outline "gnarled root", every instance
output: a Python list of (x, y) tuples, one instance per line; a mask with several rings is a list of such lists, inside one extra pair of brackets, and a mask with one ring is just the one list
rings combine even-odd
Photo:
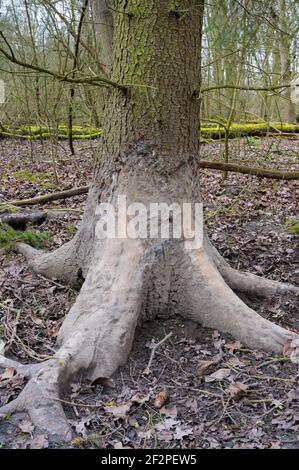
[(291, 284), (270, 280), (260, 276), (251, 273), (241, 272), (231, 267), (212, 244), (205, 235), (204, 246), (210, 258), (214, 263), (228, 285), (235, 291), (246, 294), (253, 297), (270, 297), (281, 294), (290, 293), (299, 294), (299, 288)]
[(20, 243), (16, 244), (16, 251), (20, 253), (25, 257), (30, 268), (35, 272), (51, 279), (57, 279), (69, 285), (77, 286), (85, 276), (89, 268), (93, 249), (94, 235), (95, 211), (98, 194), (98, 190), (91, 185), (88, 196), (87, 205), (79, 230), (71, 241), (63, 245), (56, 250), (48, 253), (35, 249), (26, 244)]
[(71, 431), (60, 401), (59, 400), (59, 392), (65, 368), (57, 359), (52, 359), (47, 362), (39, 365), (38, 369), (33, 370), (32, 366), (14, 365), (18, 371), (25, 370), (25, 375), (31, 378), (20, 394), (16, 399), (0, 408), (0, 416), (4, 417), (18, 411), (27, 411), (32, 421), (38, 429), (47, 432), (50, 437), (56, 441), (67, 441), (71, 439)]
[(0, 409), (0, 416), (20, 410), (27, 410), (34, 424), (56, 440), (67, 440), (71, 438), (71, 431), (58, 396), (70, 378), (82, 372), (91, 380), (101, 377), (109, 377), (126, 361), (132, 345), (136, 325), (141, 312), (149, 310), (156, 313), (170, 304), (178, 314), (207, 326), (229, 333), (249, 347), (262, 349), (273, 352), (282, 353), (284, 346), (289, 340), (297, 352), (299, 336), (263, 318), (247, 306), (228, 286), (218, 269), (217, 260), (211, 256), (211, 251), (205, 248), (187, 251), (182, 241), (151, 243), (127, 239), (114, 239), (103, 242), (95, 241), (92, 262), (76, 302), (65, 319), (58, 337), (58, 350), (52, 359), (37, 366), (22, 366), (12, 361), (0, 359), (0, 366), (11, 366), (28, 376), (29, 381), (18, 398)]
[(36, 371), (29, 366), (23, 366), (4, 358), (0, 365), (11, 366), (24, 373), (30, 379), (18, 398), (0, 409), (0, 415), (4, 416), (16, 411), (27, 410), (34, 424), (39, 428), (47, 432), (53, 440), (70, 440), (71, 431), (58, 396), (70, 378), (82, 371), (91, 380), (101, 377), (110, 377), (120, 365), (124, 364), (130, 351), (138, 318), (141, 310), (146, 278), (146, 263), (145, 249), (139, 241), (123, 241), (113, 240), (106, 243), (105, 249), (101, 256), (100, 250), (96, 254), (76, 302), (65, 319), (58, 340), (60, 347), (54, 357), (46, 362), (38, 365)]
[(77, 285), (80, 271), (80, 265), (74, 253), (74, 239), (70, 242), (65, 244), (53, 252), (47, 253), (43, 252), (23, 243), (18, 243), (15, 250), (24, 255), (30, 268), (35, 272), (51, 279), (58, 279), (70, 285)]
[(229, 333), (248, 347), (262, 349), (271, 352), (282, 353), (284, 346), (288, 340), (296, 340), (296, 347), (299, 336), (265, 319), (247, 306), (228, 286), (205, 250), (194, 250), (186, 253), (186, 263), (185, 270), (189, 273), (190, 278), (186, 287), (186, 293), (183, 300), (185, 306), (184, 311), (184, 316), (211, 328), (215, 328), (223, 332)]
[(14, 369), (17, 373), (25, 377), (26, 378), (31, 378), (33, 374), (39, 370), (44, 366), (41, 363), (24, 365), (18, 362), (0, 355), (0, 368), (10, 368)]

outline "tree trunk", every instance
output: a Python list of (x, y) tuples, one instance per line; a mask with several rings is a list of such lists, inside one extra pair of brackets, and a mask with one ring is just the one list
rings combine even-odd
[[(281, 75), (281, 79), (282, 83), (291, 83), (292, 79), (292, 70), (291, 49), (291, 45), (292, 39), (288, 32), (288, 14), (287, 9), (286, 0), (280, 0), (280, 25), (281, 29), (280, 38), (280, 53)], [(282, 117), (285, 122), (294, 123), (296, 122), (296, 108), (295, 104), (291, 101), (291, 89), (289, 86), (284, 92), (283, 96), (284, 98), (284, 102), (282, 108)]]
[[(53, 253), (42, 254), (26, 245), (19, 245), (19, 249), (27, 258), (32, 268), (44, 275), (73, 283), (85, 280), (76, 301), (64, 321), (58, 338), (57, 351), (53, 358), (36, 369), (28, 366), (28, 374), (31, 378), (17, 400), (4, 406), (0, 412), (4, 415), (20, 409), (26, 409), (36, 425), (57, 439), (70, 439), (71, 433), (59, 399), (60, 391), (70, 378), (80, 372), (91, 380), (101, 377), (110, 377), (126, 360), (131, 348), (137, 322), (168, 310), (213, 328), (230, 333), (249, 346), (280, 352), (289, 339), (296, 348), (297, 335), (265, 320), (243, 303), (231, 289), (256, 295), (266, 296), (288, 291), (297, 292), (296, 287), (265, 280), (250, 274), (240, 273), (230, 268), (205, 236), (202, 247), (193, 250), (187, 249), (184, 237), (168, 239), (162, 237), (146, 238), (136, 237), (137, 229), (133, 223), (130, 237), (121, 234), (116, 238), (102, 240), (98, 235), (98, 226), (101, 222), (100, 203), (116, 205), (120, 197), (126, 196), (127, 204), (141, 203), (148, 209), (151, 203), (181, 204), (200, 202), (198, 175), (198, 145), (199, 103), (195, 92), (199, 89), (200, 69), (200, 33), (203, 9), (203, 0), (117, 0), (114, 17), (114, 46), (112, 80), (127, 86), (126, 91), (111, 87), (107, 92), (104, 114), (104, 128), (86, 208), (81, 227), (73, 240)], [(124, 224), (132, 223), (132, 216), (128, 215)], [(167, 216), (174, 232), (175, 228), (174, 220)], [(0, 364), (5, 365), (8, 359), (2, 358)]]

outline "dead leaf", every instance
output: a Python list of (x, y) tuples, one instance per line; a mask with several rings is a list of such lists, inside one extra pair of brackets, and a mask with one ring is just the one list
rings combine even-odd
[(30, 435), (33, 431), (35, 427), (32, 423), (31, 421), (27, 420), (23, 421), (18, 425), (18, 426), (20, 430), (24, 433), (29, 433)]
[(177, 408), (176, 406), (168, 407), (163, 406), (160, 410), (160, 413), (165, 416), (168, 417), (173, 418), (177, 418), (178, 413)]
[(291, 339), (287, 340), (283, 347), (283, 355), (286, 356), (290, 357), (291, 362), (294, 363), (298, 364), (299, 362), (299, 340), (297, 339)]
[(105, 412), (113, 414), (114, 417), (118, 418), (122, 418), (122, 419), (126, 418), (127, 414), (129, 411), (132, 405), (132, 403), (130, 402), (128, 402), (118, 406), (105, 406), (104, 408)]
[(132, 447), (126, 446), (123, 445), (121, 441), (119, 441), (115, 443), (113, 447), (115, 449), (132, 449)]
[(238, 400), (242, 398), (242, 397), (246, 395), (246, 392), (248, 388), (248, 386), (240, 382), (235, 382), (228, 387), (228, 391), (230, 395), (234, 400)]
[(88, 433), (88, 431), (87, 427), (90, 423), (91, 419), (90, 417), (86, 417), (79, 420), (70, 420), (70, 423), (74, 426), (76, 434), (81, 435), (84, 437), (87, 437)]
[(187, 429), (183, 429), (179, 426), (178, 426), (175, 431), (173, 438), (177, 440), (181, 440), (185, 437), (190, 435), (193, 434), (193, 430), (191, 428)]
[(143, 395), (142, 393), (138, 392), (131, 398), (131, 402), (134, 403), (143, 404), (148, 401), (149, 401), (149, 394), (147, 395)]
[(15, 371), (15, 369), (11, 367), (7, 368), (6, 368), (4, 372), (0, 375), (0, 381), (10, 379), (12, 379), (14, 375)]
[(259, 360), (263, 358), (264, 356), (265, 355), (261, 352), (259, 351), (253, 351), (253, 353), (252, 353), (255, 358), (255, 359)]
[(30, 449), (40, 449), (47, 448), (49, 444), (48, 441), (48, 437), (44, 434), (39, 434), (32, 440), (30, 445)]
[(236, 357), (230, 357), (230, 359), (224, 364), (227, 365), (229, 367), (239, 367), (241, 368), (245, 366), (245, 363), (241, 361), (240, 360), (239, 358), (235, 356)]
[(36, 325), (40, 326), (44, 325), (44, 324), (43, 320), (37, 317), (32, 314), (31, 315), (32, 320)]
[(108, 377), (96, 377), (91, 383), (92, 386), (96, 385), (100, 385), (104, 387), (111, 388), (115, 388), (115, 383), (113, 379)]
[(275, 441), (271, 443), (270, 449), (281, 449), (281, 442), (279, 441)]
[(153, 430), (151, 429), (147, 429), (149, 430), (141, 430), (137, 431), (137, 435), (139, 439), (143, 439), (146, 440), (151, 439), (153, 434)]
[(119, 442), (114, 443), (114, 449), (123, 449), (123, 445), (121, 441), (117, 441)]
[(292, 339), (288, 339), (290, 340), (287, 340), (283, 347), (283, 355), (286, 356), (290, 356), (293, 350), (292, 343)]
[(157, 394), (153, 401), (153, 406), (154, 404), (155, 408), (159, 408), (158, 409), (162, 408), (162, 406), (164, 406), (167, 400), (168, 396), (168, 391), (165, 389), (163, 389)]
[(231, 373), (231, 370), (229, 369), (224, 368), (218, 370), (212, 374), (206, 377), (205, 380), (207, 382), (221, 381), (229, 377)]
[(236, 351), (240, 349), (242, 345), (241, 345), (240, 341), (233, 341), (235, 342), (226, 343), (224, 347), (229, 350), (229, 352), (233, 354)]
[(220, 338), (214, 342), (214, 347), (219, 350), (221, 351), (224, 344), (225, 344), (225, 340)]
[(173, 432), (171, 431), (160, 431), (158, 434), (159, 441), (162, 441), (166, 443), (170, 443), (173, 439)]
[(196, 371), (197, 375), (201, 377), (202, 376), (203, 376), (208, 369), (213, 365), (214, 365), (214, 361), (212, 360), (208, 361), (202, 360), (198, 362), (198, 365)]
[(218, 364), (221, 360), (223, 356), (223, 354), (221, 350), (220, 353), (215, 356), (211, 359), (207, 361), (208, 360), (200, 360), (198, 363), (198, 365), (196, 371), (197, 375), (201, 377), (201, 376), (205, 375), (205, 372), (212, 366)]
[(179, 424), (181, 422), (172, 418), (167, 418), (163, 422), (155, 424), (155, 429), (158, 431), (163, 431), (167, 430), (168, 431)]

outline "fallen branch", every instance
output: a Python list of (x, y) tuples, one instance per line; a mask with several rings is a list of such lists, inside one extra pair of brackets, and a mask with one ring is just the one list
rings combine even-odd
[(256, 86), (236, 85), (219, 85), (201, 89), (200, 92), (203, 93), (217, 90), (222, 89), (233, 89), (245, 91), (265, 91), (265, 92), (269, 91), (269, 92), (291, 87), (291, 84), (285, 84), (287, 83), (275, 86), (268, 86), (260, 87)]
[(258, 177), (275, 179), (294, 180), (299, 180), (299, 171), (288, 171), (267, 169), (256, 167), (249, 167), (232, 163), (218, 162), (205, 160), (201, 160), (199, 164), (200, 168), (216, 170), (223, 171), (228, 171), (245, 174), (253, 175)]
[(75, 196), (85, 194), (88, 192), (89, 186), (85, 186), (67, 190), (58, 192), (39, 196), (32, 198), (20, 200), (8, 201), (10, 205), (17, 206), (24, 206), (40, 204), (49, 202), (57, 200), (64, 199)]

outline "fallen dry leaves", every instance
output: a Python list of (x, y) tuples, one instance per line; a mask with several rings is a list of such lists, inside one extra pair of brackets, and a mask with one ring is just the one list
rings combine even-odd
[(218, 364), (221, 360), (223, 356), (223, 354), (221, 350), (220, 353), (215, 356), (210, 360), (200, 360), (198, 363), (197, 367), (196, 372), (199, 377), (203, 376), (211, 367)]
[(221, 369), (220, 369), (210, 375), (205, 377), (205, 382), (209, 383), (212, 382), (218, 381), (222, 381), (226, 379), (230, 376), (231, 372), (231, 369), (223, 368)]
[[(75, 384), (77, 392), (71, 401), (96, 405), (95, 409), (65, 406), (74, 431), (86, 438), (99, 429), (103, 430), (102, 445), (112, 448), (168, 447), (229, 448), (275, 448), (298, 445), (299, 420), (297, 406), (299, 398), (298, 384), (284, 380), (297, 376), (297, 368), (288, 361), (271, 363), (272, 357), (263, 352), (246, 350), (235, 341), (218, 332), (200, 329), (191, 341), (186, 340), (185, 329), (169, 320), (155, 320), (151, 335), (143, 329), (140, 343), (133, 352), (134, 368), (131, 363), (122, 369), (122, 376), (116, 376), (115, 387), (102, 391), (109, 386), (105, 378), (87, 386), (82, 382)], [(224, 183), (221, 173), (202, 171), (201, 182), (206, 213), (209, 234), (220, 252), (233, 267), (264, 275), (270, 278), (295, 283), (299, 273), (296, 263), (294, 237), (289, 235), (284, 226), (286, 219), (296, 217), (296, 184), (292, 182), (264, 180), (230, 173)], [(23, 259), (13, 255), (8, 259), (0, 256), (0, 283), (2, 300), (13, 308), (22, 309), (22, 315), (17, 326), (19, 338), (40, 354), (51, 354), (62, 321), (74, 300), (69, 289), (60, 287), (36, 276), (26, 269)], [(15, 181), (12, 172), (21, 170), (51, 172), (51, 165), (38, 160), (31, 162), (30, 143), (1, 139), (0, 165), (7, 177), (2, 193), (3, 199), (28, 197), (48, 191), (28, 181)], [(55, 234), (45, 248), (53, 249), (69, 239), (68, 224), (76, 225), (80, 217), (76, 210), (83, 208), (85, 196), (53, 204), (58, 208), (72, 209), (64, 219), (48, 221), (40, 228)], [(7, 421), (0, 428), (0, 443), (7, 447), (22, 446), (41, 448), (48, 447), (47, 439), (41, 434), (32, 442), (32, 425), (27, 421), (14, 424)], [(262, 315), (295, 330), (297, 324), (293, 314), (298, 306), (296, 298), (288, 297), (264, 302), (253, 302), (253, 307)], [(84, 151), (84, 158), (79, 158), (80, 169), (75, 176), (73, 162), (62, 164), (58, 169), (63, 184), (69, 187), (85, 185), (92, 167), (88, 149)], [(169, 345), (166, 356), (162, 347), (157, 353), (150, 376), (146, 378), (139, 376), (148, 361), (148, 354), (143, 354), (144, 346), (153, 336), (162, 338), (170, 329), (180, 344)], [(271, 140), (274, 151), (268, 164), (274, 166), (276, 159), (298, 158), (299, 142)], [(1, 405), (10, 401), (22, 390), (24, 379), (14, 372), (13, 378), (0, 379), (0, 395)], [(161, 408), (155, 408), (152, 402), (158, 390), (171, 390), (171, 396)], [(14, 344), (9, 352), (23, 363), (33, 362), (21, 348)], [(0, 321), (12, 326), (16, 323), (14, 314), (0, 309)], [(216, 159), (220, 153), (220, 144), (212, 144), (201, 149)], [(46, 155), (48, 142), (33, 142), (35, 155)], [(292, 360), (296, 359), (294, 345), (287, 344), (284, 353)], [(214, 362), (215, 354), (223, 349), (223, 357), (219, 362)], [(234, 159), (234, 143), (230, 142), (230, 159)], [(252, 155), (251, 149), (246, 146), (247, 158), (259, 158)], [(277, 380), (258, 380), (264, 375)], [(59, 148), (60, 156), (65, 156), (65, 150)], [(223, 409), (223, 400), (228, 402), (227, 408)], [(96, 442), (84, 445), (96, 447)], [(10, 335), (3, 338), (8, 344)], [(270, 363), (260, 368), (261, 363)], [(98, 405), (98, 400), (106, 406)], [(0, 370), (1, 375), (7, 371)], [(249, 389), (243, 390), (245, 384)]]
[(247, 385), (240, 382), (234, 382), (236, 383), (232, 383), (227, 389), (230, 395), (234, 400), (238, 400), (245, 396), (248, 389), (248, 387)]
[(0, 381), (9, 380), (7, 379), (12, 379), (15, 373), (15, 369), (10, 367), (11, 368), (6, 368), (4, 372), (1, 374), (0, 375)]

